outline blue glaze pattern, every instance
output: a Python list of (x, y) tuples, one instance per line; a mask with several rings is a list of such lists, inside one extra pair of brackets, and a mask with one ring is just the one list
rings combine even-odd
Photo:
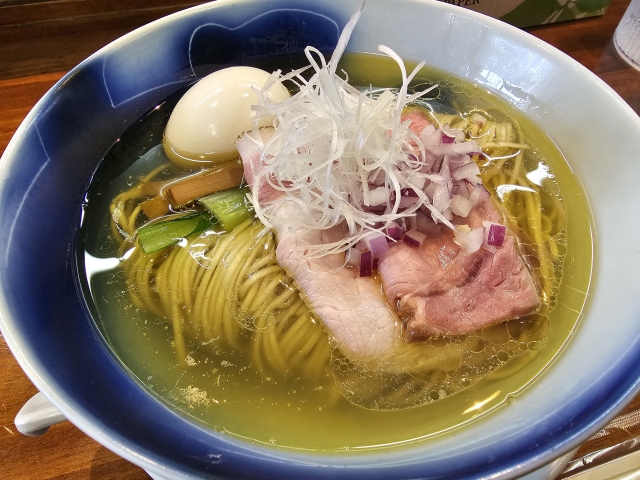
[(269, 57), (275, 55), (290, 55), (303, 52), (306, 47), (310, 45), (323, 52), (331, 52), (336, 45), (340, 32), (338, 24), (332, 19), (324, 15), (303, 10), (291, 9), (277, 9), (264, 12), (239, 25), (232, 27), (218, 23), (203, 24), (194, 30), (189, 43), (189, 48), (191, 67), (196, 76), (200, 78), (220, 68), (244, 63), (257, 57)]
[[(607, 262), (600, 262), (598, 293), (627, 295), (616, 312), (622, 330), (611, 329), (603, 317), (612, 307), (598, 295), (592, 301), (592, 315), (563, 355), (562, 361), (519, 398), (516, 405), (418, 446), (369, 454), (321, 455), (269, 449), (226, 438), (175, 413), (148, 393), (114, 356), (95, 327), (79, 292), (74, 265), (75, 236), (83, 194), (102, 157), (128, 126), (165, 97), (210, 71), (257, 56), (290, 53), (311, 44), (324, 51), (332, 50), (340, 30), (359, 2), (221, 1), (172, 16), (126, 36), (82, 63), (48, 92), (29, 115), (2, 158), (0, 192), (0, 327), (16, 357), (36, 385), (80, 428), (121, 455), (155, 473), (170, 477), (227, 478), (472, 478), (495, 476), (515, 477), (544, 464), (581, 443), (623, 407), (640, 387), (640, 304), (623, 281), (616, 281)], [(350, 47), (374, 52), (379, 42), (388, 44), (406, 58), (422, 58), (501, 94), (546, 125), (556, 126), (563, 151), (583, 153), (572, 141), (568, 111), (586, 102), (597, 111), (614, 113), (620, 122), (593, 120), (600, 129), (615, 128), (631, 139), (623, 147), (630, 152), (640, 151), (640, 120), (603, 84), (578, 65), (514, 29), (470, 12), (463, 13), (448, 5), (407, 0), (392, 2), (371, 0)], [(607, 236), (608, 224), (620, 220), (595, 206), (594, 213), (598, 226), (602, 226), (602, 258), (612, 258), (611, 250), (629, 251), (625, 238)], [(605, 172), (585, 154), (574, 167), (590, 192), (601, 193)], [(472, 32), (474, 41), (457, 50), (448, 44), (433, 53), (430, 46), (456, 37), (461, 31)], [(550, 85), (571, 81), (573, 89), (567, 94), (569, 106), (553, 110), (559, 94)], [(640, 261), (637, 254), (628, 257), (624, 268), (638, 272)], [(507, 62), (494, 61), (507, 44), (510, 55)], [(601, 341), (600, 363), (588, 352)], [(585, 147), (602, 156), (598, 146), (584, 138)], [(628, 205), (639, 204), (637, 192), (629, 195)], [(637, 164), (629, 173), (629, 179), (640, 175)], [(621, 148), (617, 158), (628, 158)], [(535, 65), (545, 67), (529, 72)]]

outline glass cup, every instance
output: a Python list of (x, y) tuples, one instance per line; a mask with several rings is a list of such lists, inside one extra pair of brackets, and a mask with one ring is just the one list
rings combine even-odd
[(640, 0), (632, 0), (614, 33), (613, 42), (616, 49), (622, 58), (635, 68), (640, 70)]

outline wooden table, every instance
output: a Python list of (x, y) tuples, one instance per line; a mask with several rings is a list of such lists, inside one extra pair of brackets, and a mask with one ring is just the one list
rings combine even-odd
[[(81, 25), (74, 24), (46, 26), (34, 34), (26, 35), (4, 29), (0, 18), (0, 154), (4, 151), (9, 140), (24, 117), (40, 97), (72, 67), (95, 50), (134, 28), (176, 9), (172, 7), (140, 11), (119, 17), (117, 22), (111, 18), (92, 18)], [(144, 471), (115, 455), (89, 438), (68, 422), (52, 427), (44, 437), (32, 438), (23, 436), (16, 431), (13, 420), (19, 409), (37, 390), (25, 376), (0, 335), (0, 479), (110, 479), (129, 480), (150, 478)], [(622, 96), (636, 112), (640, 114), (640, 73), (619, 58), (612, 43), (613, 33), (630, 0), (614, 0), (605, 16), (528, 29), (530, 33), (560, 49), (594, 72)], [(640, 426), (635, 425), (636, 411), (640, 409), (639, 396), (612, 424), (582, 446), (575, 458), (579, 459), (591, 454), (594, 464), (633, 449), (631, 440), (640, 433)]]

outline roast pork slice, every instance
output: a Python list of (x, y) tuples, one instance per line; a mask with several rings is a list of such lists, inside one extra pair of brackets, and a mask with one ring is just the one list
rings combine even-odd
[(401, 115), (401, 122), (411, 121), (410, 128), (415, 134), (419, 136), (424, 129), (432, 123), (429, 120), (422, 111), (415, 109), (409, 109)]
[[(345, 233), (340, 226), (321, 231), (315, 230), (304, 232), (274, 221), (273, 225), (278, 241), (276, 255), (280, 264), (294, 279), (300, 287), (305, 301), (326, 326), (343, 354), (350, 358), (365, 361), (381, 357), (391, 352), (396, 342), (400, 340), (400, 324), (398, 318), (381, 291), (379, 282), (369, 278), (361, 278), (358, 271), (344, 266), (344, 256), (340, 254), (327, 255), (317, 258), (308, 258), (305, 254), (305, 246), (329, 243), (343, 237)], [(254, 174), (260, 167), (259, 160), (262, 146), (256, 140), (245, 135), (238, 140), (237, 147), (244, 164), (246, 178), (251, 188)], [(278, 217), (285, 218), (308, 215), (295, 202), (280, 202), (271, 213)], [(277, 200), (283, 195), (265, 182), (260, 184), (257, 196), (263, 204)]]
[[(443, 228), (437, 237), (427, 239), (419, 249), (403, 243), (394, 244), (388, 253), (381, 258), (378, 268), (386, 295), (390, 302), (398, 306), (401, 316), (408, 317), (404, 334), (407, 341), (417, 341), (433, 336), (470, 333), (484, 327), (531, 313), (539, 308), (540, 302), (535, 284), (530, 273), (519, 255), (514, 237), (507, 234), (502, 246), (497, 248), (495, 254), (482, 249), (467, 255), (455, 244), (453, 232)], [(481, 226), (483, 220), (495, 222), (501, 217), (488, 197), (474, 208), (465, 222), (472, 228)]]
[[(380, 357), (390, 352), (395, 342), (400, 336), (400, 325), (396, 316), (381, 291), (379, 282), (369, 277), (360, 277), (357, 270), (344, 266), (344, 258), (342, 254), (332, 254), (317, 258), (306, 258), (304, 246), (310, 244), (323, 244), (335, 241), (344, 236), (345, 232), (339, 226), (325, 231), (310, 231), (301, 236), (299, 232), (290, 231), (286, 226), (278, 225), (276, 229), (278, 241), (277, 258), (281, 266), (288, 271), (300, 286), (307, 303), (327, 327), (343, 352), (348, 356), (366, 360)], [(290, 214), (296, 214), (297, 205), (290, 203), (279, 208), (287, 208)]]
[[(246, 133), (240, 136), (236, 143), (236, 148), (240, 155), (243, 162), (244, 172), (244, 179), (253, 190), (254, 175), (262, 168), (261, 158), (260, 158), (263, 147), (273, 136), (275, 129), (272, 127), (261, 128), (261, 129)], [(275, 189), (263, 178), (260, 182), (257, 192), (252, 192), (261, 203), (267, 203), (276, 200), (282, 193)]]

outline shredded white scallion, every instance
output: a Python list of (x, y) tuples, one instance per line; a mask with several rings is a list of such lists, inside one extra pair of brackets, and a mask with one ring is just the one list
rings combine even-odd
[[(284, 75), (277, 70), (259, 93), (259, 102), (254, 108), (257, 120), (265, 116), (275, 116), (275, 134), (264, 145), (261, 152), (262, 167), (254, 174), (251, 199), (258, 217), (268, 228), (274, 223), (291, 227), (302, 235), (311, 230), (326, 230), (342, 223), (348, 227), (348, 234), (341, 240), (330, 244), (310, 245), (305, 254), (311, 258), (345, 251), (369, 235), (383, 232), (394, 223), (413, 215), (421, 208), (430, 211), (435, 221), (441, 222), (456, 232), (456, 227), (435, 206), (423, 188), (425, 182), (445, 183), (450, 180), (439, 175), (427, 165), (423, 139), (409, 128), (410, 121), (401, 122), (401, 116), (406, 103), (430, 92), (434, 87), (408, 96), (409, 84), (425, 63), (420, 63), (408, 76), (402, 59), (392, 50), (382, 44), (378, 49), (398, 63), (402, 76), (402, 86), (396, 91), (386, 90), (374, 95), (373, 89), (361, 92), (335, 73), (336, 69), (365, 4), (353, 14), (343, 31), (329, 63), (317, 49), (308, 46), (304, 52), (311, 66)], [(300, 90), (289, 99), (281, 103), (271, 103), (266, 95), (272, 86), (288, 80), (293, 82)], [(375, 179), (382, 179), (388, 193), (385, 213), (371, 211), (370, 192), (382, 185)], [(257, 193), (263, 183), (282, 193), (279, 198), (260, 204)], [(416, 203), (403, 210), (400, 205), (402, 196), (408, 189), (416, 199)], [(305, 214), (289, 216), (291, 209), (280, 208), (285, 202), (295, 202)], [(310, 67), (315, 73), (306, 81), (302, 73)]]

